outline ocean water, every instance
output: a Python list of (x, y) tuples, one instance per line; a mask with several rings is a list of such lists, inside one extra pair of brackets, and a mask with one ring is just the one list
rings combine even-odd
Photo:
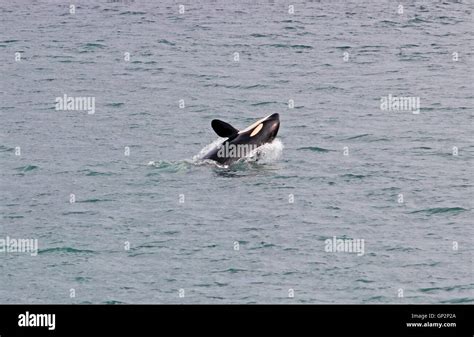
[[(472, 5), (467, 1), (263, 1), (255, 2), (199, 1), (76, 1), (75, 14), (70, 13), (69, 3), (49, 0), (0, 2), (0, 239), (37, 239), (38, 255), (22, 252), (0, 252), (0, 303), (474, 303), (473, 260), (473, 64)], [(265, 161), (245, 160), (227, 168), (201, 162), (202, 150), (219, 141), (209, 125), (213, 118), (223, 119), (238, 128), (245, 128), (256, 120), (278, 111), (282, 123), (277, 140), (263, 149)], [(55, 109), (55, 98), (64, 96), (95, 98), (95, 113)], [(381, 109), (381, 99), (390, 96), (419, 98), (420, 112)], [(364, 240), (364, 253), (327, 251), (326, 239)]]

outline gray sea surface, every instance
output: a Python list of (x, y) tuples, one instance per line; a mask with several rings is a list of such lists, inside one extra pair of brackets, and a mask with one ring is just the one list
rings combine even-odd
[[(69, 1), (0, 1), (0, 239), (38, 239), (38, 254), (0, 250), (0, 303), (473, 303), (473, 37), (472, 4), (468, 1), (260, 1), (76, 1), (75, 13), (71, 15)], [(277, 140), (264, 150), (264, 160), (244, 160), (227, 168), (201, 162), (200, 155), (218, 138), (209, 125), (212, 119), (219, 118), (241, 129), (276, 111), (282, 120)], [(94, 97), (95, 112), (55, 109), (56, 97)], [(381, 109), (381, 99), (388, 97), (418, 97), (420, 112)], [(364, 239), (364, 253), (327, 251), (327, 239)]]

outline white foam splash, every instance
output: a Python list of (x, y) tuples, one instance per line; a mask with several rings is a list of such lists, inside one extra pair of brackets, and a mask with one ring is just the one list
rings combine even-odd
[(192, 161), (193, 162), (200, 162), (205, 155), (213, 149), (216, 148), (225, 141), (226, 138), (218, 138), (210, 144), (207, 145), (202, 149), (200, 151), (197, 155), (193, 156)]
[[(282, 142), (278, 138), (273, 140), (273, 142), (265, 144), (255, 149), (249, 153), (246, 157), (239, 160), (239, 162), (247, 162), (270, 163), (275, 161), (280, 158), (284, 147)], [(213, 161), (207, 160), (202, 159), (208, 152), (217, 147), (224, 142), (226, 138), (219, 138), (206, 146), (196, 155), (192, 157), (192, 162), (196, 164), (207, 163), (211, 162), (216, 165), (220, 167), (227, 167), (227, 165), (222, 166), (218, 164)]]
[(267, 143), (259, 147), (251, 152), (244, 160), (251, 162), (270, 163), (278, 160), (281, 156), (284, 146), (282, 142), (277, 138), (270, 143)]

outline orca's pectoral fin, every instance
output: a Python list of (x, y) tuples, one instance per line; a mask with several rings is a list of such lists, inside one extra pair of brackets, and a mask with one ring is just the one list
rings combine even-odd
[(220, 120), (215, 119), (211, 121), (211, 125), (214, 131), (221, 137), (230, 137), (238, 133), (239, 131), (229, 124)]

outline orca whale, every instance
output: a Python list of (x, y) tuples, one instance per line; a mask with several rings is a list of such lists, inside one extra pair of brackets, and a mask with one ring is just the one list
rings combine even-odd
[(280, 122), (278, 113), (274, 113), (259, 120), (243, 130), (240, 131), (227, 123), (217, 119), (212, 120), (211, 125), (216, 134), (227, 139), (219, 146), (213, 149), (202, 158), (215, 161), (223, 165), (228, 165), (246, 156), (251, 152), (262, 145), (267, 143), (271, 143), (275, 138), (279, 130)]

